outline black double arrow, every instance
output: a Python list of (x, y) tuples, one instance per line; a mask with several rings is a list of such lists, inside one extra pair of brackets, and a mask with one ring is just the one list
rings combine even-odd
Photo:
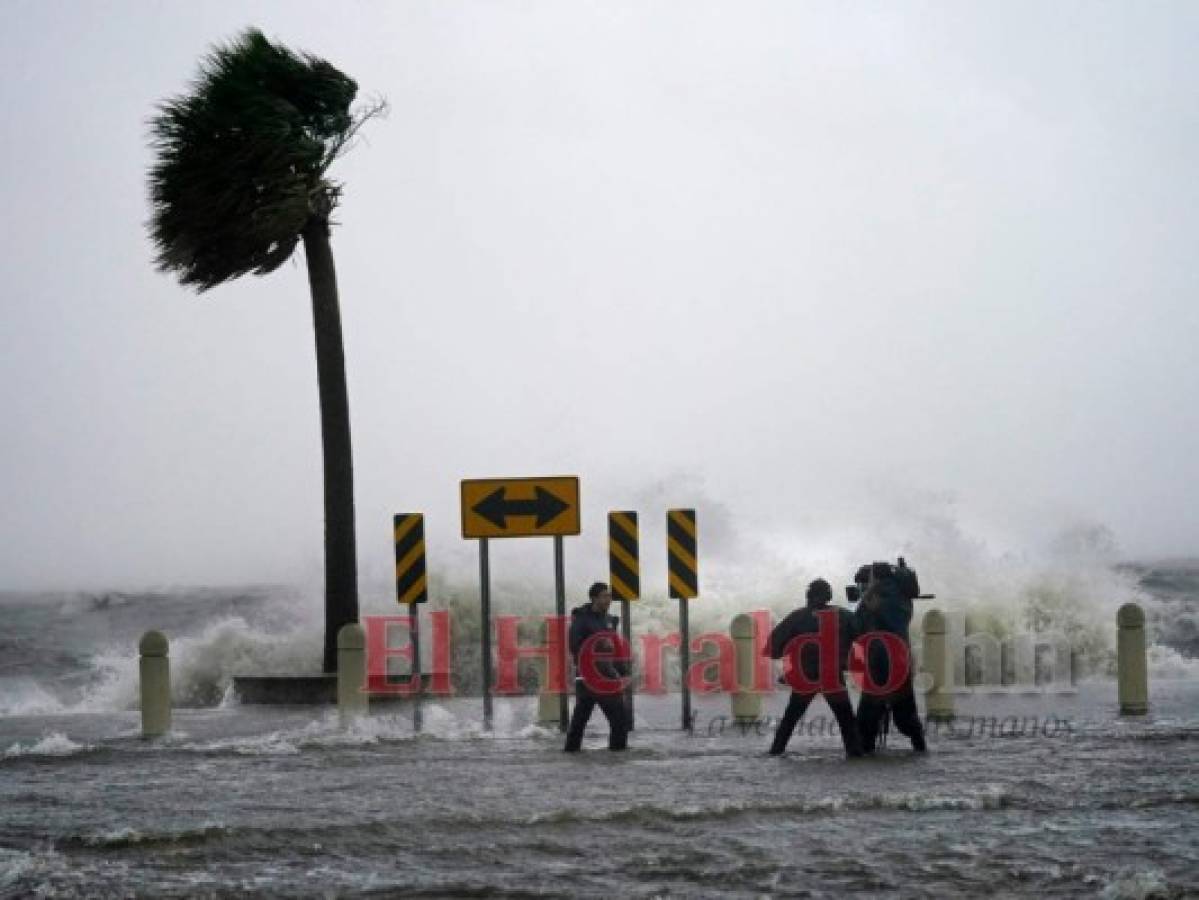
[(536, 516), (536, 528), (542, 528), (570, 508), (569, 504), (542, 487), (537, 486), (533, 499), (518, 500), (506, 498), (506, 487), (500, 487), (473, 506), (472, 511), (498, 528), (504, 529), (508, 527), (508, 517)]

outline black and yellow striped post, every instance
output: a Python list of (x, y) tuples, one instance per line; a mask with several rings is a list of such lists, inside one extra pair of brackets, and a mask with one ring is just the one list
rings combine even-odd
[(691, 698), (688, 677), (690, 666), (690, 640), (687, 602), (698, 596), (698, 573), (696, 516), (694, 509), (674, 509), (668, 511), (667, 520), (668, 580), (669, 596), (679, 600), (680, 641), (679, 649), (681, 674), (683, 728), (689, 732), (692, 728)]
[[(631, 650), (632, 640), (631, 617), (631, 601), (640, 599), (640, 576), (638, 520), (636, 511), (611, 511), (608, 516), (609, 554), (609, 579), (613, 596), (621, 601), (622, 633)], [(633, 681), (631, 677), (625, 692), (626, 713), (630, 730), (634, 728), (634, 698)]]
[[(423, 513), (395, 514), (393, 523), (396, 569), (396, 602), (408, 606), (412, 622), (410, 637), (412, 645), (412, 671), (414, 675), (420, 674), (420, 650), (419, 605), (428, 601), (428, 595), (424, 521)], [(422, 730), (421, 691), (414, 694), (413, 725), (415, 731)]]

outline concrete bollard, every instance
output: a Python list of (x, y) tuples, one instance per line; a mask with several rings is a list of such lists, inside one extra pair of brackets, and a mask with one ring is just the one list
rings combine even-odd
[(558, 694), (549, 692), (543, 686), (538, 695), (537, 710), (537, 724), (542, 727), (551, 728), (557, 728), (560, 720), (560, 703)]
[[(558, 694), (549, 691), (549, 668), (548, 659), (540, 658), (535, 662), (539, 676), (539, 691), (538, 695), (536, 721), (539, 726), (549, 728), (557, 728), (560, 722), (560, 700)], [(548, 645), (548, 626), (543, 623), (540, 629), (540, 636), (543, 646)]]
[(754, 668), (755, 653), (758, 649), (755, 645), (755, 622), (749, 614), (739, 614), (732, 619), (730, 630), (734, 645), (735, 670), (737, 690), (731, 696), (732, 716), (737, 723), (749, 723), (757, 721), (762, 716), (762, 698), (760, 694), (753, 692)]
[(1118, 634), (1117, 641), (1118, 695), (1121, 715), (1145, 715), (1148, 711), (1147, 648), (1145, 630), (1145, 615), (1140, 606), (1134, 603), (1127, 603), (1119, 608), (1117, 615)]
[(950, 690), (949, 673), (950, 662), (947, 650), (948, 629), (945, 615), (940, 610), (930, 610), (923, 617), (922, 670), (932, 678), (926, 693), (926, 718), (935, 721), (951, 721), (954, 717), (954, 698)]
[(142, 732), (144, 739), (164, 735), (171, 729), (171, 702), (169, 646), (168, 640), (161, 632), (152, 630), (144, 634), (139, 643), (139, 679)]
[(337, 694), (340, 720), (343, 727), (347, 726), (356, 718), (367, 715), (369, 711), (369, 694), (367, 688), (367, 664), (365, 646), (366, 642), (364, 629), (357, 623), (348, 623), (339, 630), (337, 639), (338, 653)]

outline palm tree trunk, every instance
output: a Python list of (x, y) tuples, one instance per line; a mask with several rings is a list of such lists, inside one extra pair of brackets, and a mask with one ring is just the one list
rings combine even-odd
[(325, 529), (325, 625), (323, 667), (324, 672), (335, 672), (337, 666), (336, 635), (342, 626), (358, 620), (355, 520), (351, 439), (342, 332), (335, 267), (330, 245), (328, 219), (313, 217), (303, 230), (313, 311), (322, 433)]

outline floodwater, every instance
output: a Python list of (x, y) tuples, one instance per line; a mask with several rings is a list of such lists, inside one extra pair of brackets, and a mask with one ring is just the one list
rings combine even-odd
[[(964, 697), (955, 731), (932, 734), (929, 754), (916, 756), (893, 731), (890, 746), (873, 759), (845, 761), (835, 735), (818, 733), (831, 719), (819, 700), (810, 714), (816, 735), (801, 728), (784, 759), (766, 757), (770, 726), (739, 729), (727, 723), (728, 697), (701, 699), (694, 734), (680, 731), (678, 695), (637, 698), (638, 725), (628, 753), (608, 753), (602, 716), (597, 713), (582, 754), (564, 755), (558, 732), (533, 725), (534, 703), (528, 698), (498, 701), (495, 731), (482, 732), (478, 697), (425, 704), (425, 732), (413, 735), (409, 707), (391, 705), (345, 732), (328, 710), (236, 707), (177, 711), (174, 734), (159, 742), (142, 741), (134, 712), (0, 718), (0, 896), (259, 895), (326, 896), (361, 893), (461, 896), (842, 895), (853, 892), (940, 896), (1019, 895), (1183, 896), (1199, 894), (1199, 686), (1186, 681), (1155, 685), (1153, 714), (1140, 720), (1116, 717), (1113, 684), (1097, 681), (1066, 697)], [(765, 711), (779, 716), (786, 694), (770, 696)]]
[[(424, 732), (413, 734), (410, 705), (385, 704), (347, 731), (327, 708), (242, 707), (227, 692), (231, 672), (310, 671), (319, 653), (319, 628), (309, 625), (283, 636), (274, 629), (297, 605), (268, 591), (190, 591), (159, 594), (0, 598), (0, 897), (469, 895), (526, 896), (982, 896), (1199, 897), (1199, 679), (1194, 674), (1195, 575), (1166, 582), (1153, 618), (1170, 653), (1152, 667), (1150, 716), (1121, 719), (1112, 680), (1083, 681), (1072, 693), (959, 696), (955, 730), (930, 733), (930, 753), (915, 756), (898, 733), (874, 759), (846, 761), (823, 701), (816, 700), (784, 759), (766, 757), (772, 728), (732, 726), (727, 694), (697, 698), (694, 733), (681, 731), (679, 695), (638, 696), (630, 751), (614, 755), (605, 749), (606, 723), (597, 711), (582, 754), (564, 755), (558, 730), (537, 727), (533, 697), (498, 698), (494, 731), (482, 730), (482, 699), (466, 695), (424, 702)], [(136, 707), (136, 638), (149, 626), (170, 634), (175, 730), (162, 741), (142, 741)], [(765, 697), (764, 716), (780, 716), (788, 695), (781, 690)]]

